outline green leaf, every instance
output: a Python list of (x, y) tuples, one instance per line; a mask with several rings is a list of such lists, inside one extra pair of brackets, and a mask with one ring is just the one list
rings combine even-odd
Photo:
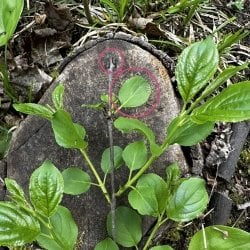
[(211, 38), (207, 38), (207, 39), (203, 41), (197, 42), (184, 49), (179, 58), (176, 68), (176, 74), (178, 89), (181, 95), (184, 102), (186, 103), (192, 100), (192, 99), (208, 82), (212, 77), (217, 69), (219, 60), (218, 52), (216, 46)]
[(136, 119), (127, 118), (123, 117), (119, 117), (119, 118), (115, 120), (114, 124), (115, 128), (124, 133), (132, 132), (133, 131), (137, 131), (144, 135), (148, 140), (150, 145), (150, 149), (152, 154), (158, 156), (162, 153), (162, 151), (159, 145), (156, 144), (155, 140), (155, 136), (152, 130), (146, 125), (143, 122)]
[(90, 187), (91, 183), (91, 179), (88, 173), (87, 173), (80, 169), (75, 167), (70, 167), (72, 168), (68, 168), (63, 171), (62, 174), (64, 181), (64, 193), (74, 195), (78, 195), (87, 192)]
[(213, 93), (216, 89), (224, 83), (238, 72), (244, 69), (248, 68), (249, 63), (246, 63), (239, 66), (233, 66), (229, 67), (224, 70), (217, 76), (215, 80), (211, 82), (201, 95), (203, 100), (208, 96)]
[(11, 202), (0, 202), (0, 216), (1, 220), (0, 227), (0, 246), (22, 246), (27, 243), (30, 243), (35, 240), (35, 239), (40, 232), (40, 227), (38, 222), (33, 218), (31, 214), (24, 210), (22, 208)]
[(59, 84), (54, 90), (52, 93), (52, 100), (54, 105), (57, 110), (59, 109), (63, 109), (63, 104), (64, 90), (64, 86), (61, 84)]
[(23, 9), (24, 4), (24, 0), (1, 0), (0, 3), (0, 47), (7, 44), (9, 40), (15, 31), (17, 25)]
[[(101, 167), (104, 173), (110, 173), (111, 171), (110, 151), (110, 148), (106, 148), (108, 149), (105, 149), (102, 155), (101, 162)], [(117, 169), (121, 166), (123, 162), (122, 157), (122, 155), (123, 149), (118, 146), (113, 146), (114, 156), (114, 168)]]
[(44, 106), (39, 104), (29, 103), (26, 103), (22, 104), (14, 104), (13, 106), (16, 110), (25, 114), (38, 116), (43, 118), (51, 120), (53, 116), (53, 111), (47, 107)]
[(166, 175), (167, 179), (166, 182), (167, 186), (168, 194), (171, 195), (175, 192), (181, 181), (180, 175), (181, 177), (181, 172), (179, 167), (177, 163), (174, 163), (170, 165), (166, 168)]
[(57, 240), (53, 239), (49, 233), (46, 228), (42, 228), (42, 232), (36, 239), (41, 247), (42, 247), (49, 250), (73, 250), (77, 240), (78, 230), (77, 226), (69, 210), (63, 206), (59, 206), (56, 212), (50, 219), (51, 224), (53, 229), (53, 231), (57, 239)]
[(204, 246), (205, 246), (204, 239), (206, 239), (206, 246), (207, 246), (206, 250), (226, 250), (230, 249), (237, 250), (245, 250), (250, 249), (250, 234), (247, 232), (239, 229), (226, 226), (218, 225), (214, 226), (210, 226), (205, 228), (204, 233), (203, 230), (198, 231), (192, 238), (188, 248), (188, 250), (198, 250), (205, 249)]
[[(232, 47), (233, 44), (238, 42), (248, 36), (249, 36), (250, 32), (246, 30), (245, 31), (243, 27), (242, 29), (240, 29), (236, 32), (233, 33), (231, 32), (225, 35), (221, 41), (219, 42), (218, 47), (218, 51), (221, 53), (225, 53), (229, 51)], [(237, 2), (236, 0), (235, 2)]]
[(135, 209), (142, 215), (148, 215), (156, 217), (160, 215), (165, 209), (166, 203), (168, 196), (167, 186), (165, 181), (159, 176), (155, 174), (151, 173), (152, 174), (146, 174), (141, 177), (138, 181), (136, 187), (129, 193), (128, 198), (130, 205)]
[(95, 246), (94, 250), (119, 250), (119, 249), (116, 243), (110, 238), (106, 238), (106, 239), (100, 242)]
[(216, 96), (210, 99), (205, 103), (199, 107), (193, 110), (191, 115), (192, 119), (196, 122), (203, 123), (201, 122), (211, 121), (238, 122), (250, 119), (250, 81), (247, 81), (231, 85)]
[(132, 171), (139, 169), (146, 163), (147, 159), (147, 149), (143, 141), (137, 141), (127, 145), (122, 154), (123, 159), (126, 164), (127, 167)]
[(87, 144), (84, 140), (84, 138), (86, 134), (85, 130), (82, 126), (78, 124), (73, 122), (69, 113), (63, 110), (58, 110), (54, 115), (52, 121), (52, 126), (57, 144), (62, 147), (67, 148), (73, 148), (84, 149), (87, 145)]
[(170, 199), (166, 208), (168, 218), (178, 222), (184, 222), (189, 221), (201, 215), (206, 208), (208, 203), (208, 195), (205, 188), (205, 183), (203, 179), (197, 178), (189, 178), (188, 180), (184, 180), (179, 186), (174, 194)]
[(162, 246), (156, 246), (149, 249), (151, 250), (173, 250), (173, 248), (167, 245), (160, 245)]
[(64, 187), (63, 178), (59, 170), (49, 161), (45, 161), (42, 165), (33, 172), (30, 179), (29, 189), (31, 202), (36, 210), (41, 214), (47, 217), (49, 217), (55, 213), (58, 206), (61, 201), (63, 195), (63, 191)]
[[(214, 122), (207, 122), (202, 124), (198, 124), (192, 121), (193, 120), (189, 117), (191, 116), (180, 117), (178, 116), (171, 122), (168, 128), (167, 127), (168, 141), (169, 145), (175, 144), (176, 143), (183, 146), (190, 146), (195, 145), (207, 137), (213, 130), (214, 126)], [(168, 136), (171, 135), (171, 137)], [(174, 134), (173, 132), (174, 129)]]
[(133, 76), (125, 81), (122, 85), (120, 89), (118, 94), (118, 98), (121, 104), (121, 108), (129, 108), (138, 107), (144, 104), (148, 101), (149, 98), (151, 93), (151, 89), (150, 85), (146, 79), (144, 77), (140, 76)]
[[(115, 215), (115, 238), (117, 243), (125, 247), (132, 247), (137, 245), (141, 239), (142, 235), (142, 222), (140, 216), (133, 210), (127, 207), (121, 206), (116, 208)], [(112, 233), (111, 218), (111, 214), (110, 212), (107, 218), (107, 227), (108, 233), (111, 237)]]
[(9, 196), (12, 201), (18, 205), (30, 206), (29, 205), (27, 201), (23, 190), (17, 183), (15, 180), (7, 178), (5, 178), (5, 184), (7, 189), (10, 194), (10, 196)]

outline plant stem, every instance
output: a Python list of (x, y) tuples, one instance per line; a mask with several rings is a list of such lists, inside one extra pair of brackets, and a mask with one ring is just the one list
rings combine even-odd
[(151, 155), (151, 156), (142, 168), (134, 175), (132, 179), (128, 180), (126, 184), (117, 191), (116, 196), (118, 196), (118, 197), (122, 194), (135, 183), (138, 179), (151, 165), (157, 157), (153, 155)]
[(93, 24), (93, 20), (90, 12), (89, 5), (89, 0), (83, 0), (84, 9), (86, 16), (87, 19), (89, 24), (92, 25)]
[(81, 152), (83, 156), (88, 164), (90, 169), (94, 175), (105, 197), (109, 204), (111, 203), (111, 200), (108, 192), (106, 188), (99, 175), (94, 166), (89, 157), (84, 149), (80, 149)]
[(147, 250), (147, 249), (150, 245), (152, 240), (155, 235), (155, 234), (160, 226), (162, 225), (162, 218), (165, 212), (165, 211), (158, 217), (157, 222), (154, 227), (144, 246), (143, 249), (143, 250)]

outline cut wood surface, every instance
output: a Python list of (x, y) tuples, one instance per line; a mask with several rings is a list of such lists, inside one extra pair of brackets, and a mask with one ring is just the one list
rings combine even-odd
[[(100, 67), (98, 59), (103, 51), (110, 48), (118, 49), (124, 54), (124, 63), (121, 69), (134, 68), (146, 68), (156, 77), (160, 88), (160, 101), (155, 110), (151, 113), (142, 118), (155, 132), (158, 142), (162, 142), (165, 135), (166, 125), (179, 113), (179, 106), (166, 68), (162, 62), (163, 54), (137, 39), (119, 36), (102, 39), (87, 44), (75, 53), (62, 64), (59, 77), (55, 80), (41, 99), (40, 103), (51, 103), (51, 94), (56, 85), (60, 82), (65, 85), (65, 98), (64, 102), (66, 110), (70, 111), (74, 120), (81, 123), (86, 128), (89, 147), (88, 152), (92, 161), (101, 173), (100, 166), (101, 155), (104, 149), (109, 147), (109, 141), (107, 127), (107, 120), (103, 112), (80, 106), (84, 104), (93, 104), (99, 102), (100, 95), (108, 92), (108, 75)], [(13, 178), (27, 190), (29, 178), (33, 170), (39, 166), (44, 160), (49, 159), (61, 170), (71, 166), (76, 166), (82, 168), (92, 176), (92, 180), (95, 181), (85, 162), (77, 150), (65, 150), (56, 145), (49, 122), (40, 118), (29, 116), (23, 121), (13, 137), (7, 160), (7, 176)], [(70, 209), (79, 227), (79, 238), (83, 243), (80, 249), (92, 250), (98, 241), (102, 240), (107, 236), (106, 229), (106, 216), (110, 209), (103, 195), (97, 187), (92, 186), (90, 190), (85, 194), (74, 196), (65, 195), (63, 204)], [(175, 146), (154, 163), (152, 168), (156, 173), (164, 174), (166, 166), (175, 161), (179, 162), (183, 172), (187, 172), (187, 164), (179, 146)], [(138, 138), (138, 134), (127, 135), (114, 131), (114, 145), (125, 146), (127, 142)], [(124, 167), (116, 171), (115, 182), (117, 187), (124, 183), (127, 173)], [(144, 228), (145, 234), (151, 225), (152, 221), (145, 221)], [(117, 201), (119, 205), (127, 202), (125, 198)]]

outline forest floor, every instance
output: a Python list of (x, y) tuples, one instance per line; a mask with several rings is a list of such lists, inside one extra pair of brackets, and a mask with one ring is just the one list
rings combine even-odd
[[(205, 38), (210, 35), (218, 45), (223, 45), (227, 39), (229, 34), (238, 34), (230, 47), (224, 50), (221, 54), (220, 68), (221, 70), (231, 65), (236, 66), (250, 61), (250, 1), (225, 1), (221, 0), (207, 1), (196, 1), (198, 5), (184, 6), (171, 6), (170, 2), (175, 3), (179, 1), (133, 1), (122, 11), (118, 6), (117, 11), (104, 6), (97, 1), (91, 1), (90, 10), (90, 16), (86, 15), (84, 7), (80, 0), (55, 1), (27, 1), (21, 18), (14, 35), (8, 46), (6, 53), (7, 61), (7, 69), (10, 81), (9, 90), (4, 89), (3, 84), (0, 79), (0, 160), (5, 158), (11, 134), (18, 126), (20, 122), (24, 117), (15, 111), (12, 106), (13, 102), (37, 102), (49, 86), (52, 80), (58, 76), (57, 67), (73, 50), (87, 42), (106, 35), (111, 32), (122, 32), (139, 37), (153, 45), (158, 49), (163, 51), (176, 62), (181, 51), (191, 43)], [(228, 195), (233, 201), (231, 215), (228, 221), (228, 225), (237, 227), (250, 232), (250, 185), (249, 181), (250, 169), (250, 137), (248, 136), (238, 162), (235, 174), (229, 183), (225, 183)], [(193, 225), (189, 226), (190, 230), (175, 231), (162, 238), (161, 242), (168, 243), (180, 250), (196, 229), (197, 224), (193, 223)], [(205, 167), (202, 174), (208, 185), (209, 191), (216, 190), (216, 183), (220, 182), (217, 178), (216, 167), (209, 168)], [(250, 79), (250, 70), (246, 69), (230, 80), (228, 84)], [(217, 132), (215, 132), (206, 142), (202, 144), (204, 157), (208, 157), (211, 144)], [(0, 62), (4, 62), (4, 48), (0, 48)], [(174, 67), (168, 70), (174, 83)]]

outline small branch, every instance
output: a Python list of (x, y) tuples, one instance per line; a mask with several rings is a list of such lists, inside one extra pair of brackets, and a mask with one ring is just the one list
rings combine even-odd
[(85, 150), (81, 149), (80, 150), (80, 151), (88, 164), (90, 169), (94, 175), (99, 185), (99, 186), (103, 193), (105, 197), (109, 204), (111, 204), (111, 200), (108, 192), (106, 188), (99, 175), (91, 161)]
[(92, 25), (93, 24), (93, 20), (91, 14), (89, 6), (89, 1), (87, 0), (83, 0), (84, 9), (86, 16), (87, 19), (89, 24)]
[(154, 227), (144, 246), (143, 249), (143, 250), (147, 250), (151, 243), (151, 242), (155, 235), (159, 227), (163, 224), (162, 222), (162, 218), (164, 214), (164, 212), (158, 217), (157, 222)]
[(126, 184), (117, 191), (116, 196), (120, 197), (119, 196), (121, 195), (137, 181), (145, 171), (149, 168), (156, 158), (157, 157), (152, 155), (142, 168), (135, 174), (133, 178), (129, 180)]

